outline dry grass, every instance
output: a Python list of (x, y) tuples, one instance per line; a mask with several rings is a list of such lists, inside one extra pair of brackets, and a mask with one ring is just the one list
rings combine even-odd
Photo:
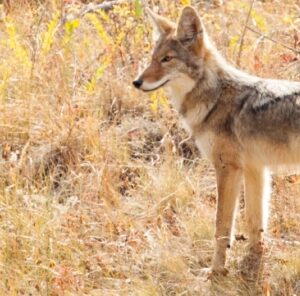
[[(199, 274), (200, 269), (210, 264), (213, 248), (215, 196), (215, 182), (212, 167), (198, 155), (191, 141), (178, 125), (177, 116), (165, 102), (164, 94), (159, 92), (151, 96), (135, 91), (130, 84), (151, 48), (151, 34), (148, 22), (134, 5), (124, 4), (105, 14), (89, 14), (82, 18), (62, 23), (62, 18), (76, 16), (78, 5), (61, 6), (58, 0), (36, 5), (31, 1), (11, 1), (10, 13), (0, 21), (0, 133), (2, 156), (0, 160), (0, 295), (274, 295), (300, 295), (300, 257), (299, 246), (300, 180), (295, 176), (275, 178), (269, 227), (268, 244), (260, 279), (256, 282), (247, 282), (239, 277), (237, 265), (243, 255), (245, 243), (238, 241), (230, 251), (228, 263), (231, 272), (229, 276), (216, 282), (204, 281)], [(300, 62), (294, 52), (247, 30), (240, 65), (250, 72), (263, 76), (300, 80)], [(228, 0), (223, 6), (211, 6), (208, 1), (196, 1), (213, 40), (230, 61), (235, 62), (238, 51), (238, 39), (241, 35), (249, 6), (247, 1)], [(283, 1), (256, 1), (249, 25), (274, 39), (299, 50), (300, 26), (298, 0)], [(184, 1), (159, 1), (160, 11), (175, 19)], [(243, 214), (236, 228), (243, 232)]]

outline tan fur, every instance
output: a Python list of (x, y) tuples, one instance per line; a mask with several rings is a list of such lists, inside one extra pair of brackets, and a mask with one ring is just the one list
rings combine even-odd
[(150, 68), (149, 66), (144, 72), (144, 79), (148, 82), (153, 83), (151, 82), (155, 82), (161, 79), (165, 76), (165, 74), (162, 67), (161, 66), (159, 62), (153, 61)]
[[(152, 18), (157, 20), (160, 31), (160, 36), (155, 48), (150, 66), (139, 76), (140, 89), (150, 91), (149, 86), (163, 86), (169, 91), (173, 105), (185, 122), (187, 129), (194, 137), (197, 145), (203, 155), (210, 159), (216, 170), (218, 193), (218, 199), (216, 219), (216, 246), (211, 269), (216, 272), (224, 272), (226, 249), (231, 244), (231, 233), (237, 199), (243, 179), (245, 187), (246, 218), (249, 234), (249, 250), (258, 250), (262, 240), (262, 233), (266, 226), (267, 211), (266, 206), (270, 192), (269, 171), (280, 168), (300, 166), (300, 83), (287, 81), (264, 79), (249, 75), (227, 64), (212, 45), (195, 10), (190, 7), (184, 7), (177, 26), (161, 17), (151, 14)], [(156, 84), (148, 84), (156, 80)]]

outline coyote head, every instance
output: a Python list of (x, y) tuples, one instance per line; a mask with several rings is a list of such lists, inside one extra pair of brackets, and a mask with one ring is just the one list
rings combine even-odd
[(169, 86), (181, 84), (192, 84), (202, 78), (203, 74), (204, 63), (207, 55), (204, 44), (204, 29), (197, 13), (193, 8), (188, 6), (183, 9), (177, 25), (165, 18), (154, 13), (149, 8), (147, 11), (155, 26), (158, 36), (150, 64), (132, 83), (135, 87), (144, 91), (152, 91), (164, 86)]

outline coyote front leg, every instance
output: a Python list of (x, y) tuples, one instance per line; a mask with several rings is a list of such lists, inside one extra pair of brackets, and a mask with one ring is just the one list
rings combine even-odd
[(226, 164), (222, 163), (221, 165), (215, 165), (216, 171), (218, 194), (216, 220), (215, 243), (215, 250), (212, 265), (212, 271), (219, 273), (226, 273), (225, 265), (226, 257), (226, 248), (230, 247), (232, 226), (233, 226), (234, 216), (237, 198), (240, 191), (240, 187), (242, 178), (242, 170), (237, 166), (230, 164)]
[(264, 203), (267, 203), (270, 192), (270, 183), (267, 175), (263, 168), (261, 168), (251, 165), (247, 165), (244, 172), (245, 180), (245, 212), (246, 224), (249, 237), (248, 252), (239, 264), (242, 274), (252, 277), (258, 275), (258, 272), (261, 267), (263, 250), (263, 239), (262, 235), (266, 224), (267, 214), (264, 210)]
[(262, 233), (264, 229), (266, 223), (267, 213), (264, 213), (264, 202), (268, 202), (268, 196), (270, 193), (269, 182), (265, 172), (263, 169), (251, 166), (247, 166), (245, 170), (245, 214), (247, 227), (249, 235), (249, 244), (251, 248), (261, 243), (262, 239)]

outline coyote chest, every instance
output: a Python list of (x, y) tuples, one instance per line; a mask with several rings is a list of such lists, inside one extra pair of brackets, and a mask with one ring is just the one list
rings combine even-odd
[[(176, 111), (180, 114), (182, 109), (182, 107), (188, 93), (193, 89), (195, 85), (195, 81), (188, 76), (181, 73), (177, 78), (170, 82), (166, 88), (167, 91), (172, 104)], [(187, 115), (182, 117), (183, 126), (188, 133), (192, 135), (192, 127), (198, 122), (200, 115), (206, 111), (192, 109), (189, 110)]]
[[(191, 106), (189, 109), (185, 110), (185, 114), (181, 116), (182, 122), (184, 128), (190, 135), (194, 135), (197, 147), (206, 158), (211, 159), (211, 153), (214, 141), (214, 134), (208, 131), (198, 132), (195, 136), (194, 130), (201, 125), (202, 122), (206, 117), (210, 110), (209, 106), (205, 104), (196, 104), (195, 106)], [(192, 91), (195, 85), (195, 81), (186, 75), (182, 75), (173, 82), (169, 84), (167, 89), (172, 104), (178, 113), (182, 112), (184, 102), (188, 93)]]

